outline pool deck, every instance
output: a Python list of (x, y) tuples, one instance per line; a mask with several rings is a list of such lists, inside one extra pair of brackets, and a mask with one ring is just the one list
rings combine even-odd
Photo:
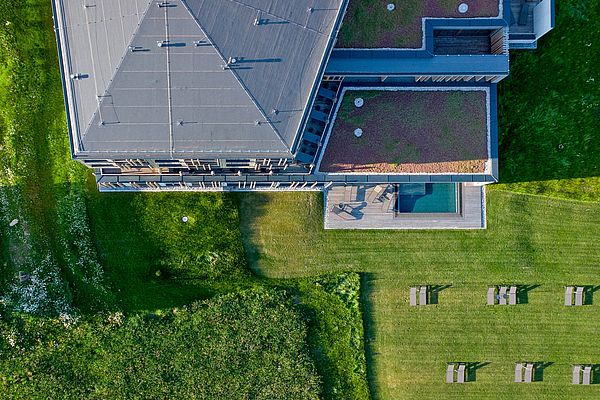
[[(325, 219), (324, 223), (325, 229), (388, 229), (392, 230), (415, 229), (485, 229), (486, 225), (485, 210), (485, 187), (461, 185), (461, 212), (456, 214), (399, 214), (389, 210), (385, 202), (394, 201), (392, 185), (381, 200), (368, 201), (372, 192), (377, 185), (362, 185), (333, 186), (325, 192)], [(337, 214), (333, 212), (334, 207), (341, 203), (346, 204), (347, 212)]]

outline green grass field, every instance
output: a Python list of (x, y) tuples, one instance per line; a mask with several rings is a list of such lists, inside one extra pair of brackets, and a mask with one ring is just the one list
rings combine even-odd
[[(322, 226), (322, 199), (316, 195), (245, 195), (240, 198), (243, 235), (251, 263), (257, 273), (270, 277), (309, 276), (327, 271), (356, 271), (363, 275), (368, 355), (372, 390), (376, 398), (393, 399), (414, 397), (429, 398), (461, 397), (466, 398), (578, 398), (595, 389), (570, 386), (570, 363), (592, 363), (600, 361), (600, 347), (595, 344), (596, 328), (600, 321), (600, 302), (581, 308), (565, 308), (562, 304), (565, 284), (600, 285), (600, 247), (597, 242), (600, 223), (600, 204), (568, 201), (491, 190), (488, 202), (489, 228), (484, 232), (403, 232), (323, 231)], [(537, 286), (528, 293), (528, 302), (514, 307), (485, 307), (485, 296), (487, 285), (514, 284)], [(490, 363), (477, 371), (477, 382), (462, 386), (444, 385), (445, 364), (448, 360)], [(527, 385), (512, 384), (514, 363), (523, 360), (554, 363), (544, 371), (543, 382)], [(439, 292), (439, 304), (421, 308), (408, 307), (408, 287), (420, 284), (451, 286)]]
[(540, 41), (538, 51), (516, 51), (511, 53), (511, 75), (499, 85), (499, 107), (500, 137), (499, 149), (500, 177), (510, 190), (591, 200), (600, 200), (600, 85), (600, 67), (590, 60), (600, 60), (600, 38), (597, 34), (600, 30), (600, 2), (583, 0), (556, 0), (556, 28)]

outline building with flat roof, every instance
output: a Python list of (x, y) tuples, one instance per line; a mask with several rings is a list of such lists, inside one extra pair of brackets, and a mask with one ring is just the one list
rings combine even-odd
[(553, 1), (496, 0), (470, 1), (411, 0), (402, 2), (351, 0), (106, 0), (93, 2), (52, 0), (72, 154), (75, 159), (94, 169), (99, 191), (281, 191), (310, 190), (326, 192), (325, 224), (327, 228), (485, 228), (485, 202), (483, 185), (498, 181), (498, 137), (496, 84), (509, 74), (509, 48), (535, 48), (538, 39), (554, 26)]

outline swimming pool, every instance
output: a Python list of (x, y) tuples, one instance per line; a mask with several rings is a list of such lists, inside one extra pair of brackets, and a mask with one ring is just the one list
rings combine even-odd
[(451, 183), (412, 183), (410, 184), (400, 184), (398, 188), (398, 198), (397, 211), (400, 213), (456, 213), (459, 211), (459, 196), (457, 184)]

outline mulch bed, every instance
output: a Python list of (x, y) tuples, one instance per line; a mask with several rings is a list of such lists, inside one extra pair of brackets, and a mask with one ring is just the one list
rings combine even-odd
[[(388, 0), (351, 0), (342, 27), (337, 46), (345, 48), (420, 48), (422, 44), (422, 18), (426, 17), (441, 18), (458, 18), (499, 17), (499, 0), (479, 0), (475, 1), (463, 0), (404, 0), (400, 1)], [(458, 13), (458, 5), (464, 2), (468, 4), (469, 8), (468, 12), (464, 14)], [(393, 2), (397, 7), (393, 12), (386, 11), (386, 5)]]
[[(482, 91), (445, 90), (441, 91), (346, 91), (320, 165), (320, 172), (354, 173), (483, 173), (488, 156), (487, 145), (487, 106), (486, 93)], [(361, 109), (353, 106), (356, 97), (364, 98), (364, 105)], [(362, 137), (356, 138), (353, 131), (360, 127), (364, 132)]]

